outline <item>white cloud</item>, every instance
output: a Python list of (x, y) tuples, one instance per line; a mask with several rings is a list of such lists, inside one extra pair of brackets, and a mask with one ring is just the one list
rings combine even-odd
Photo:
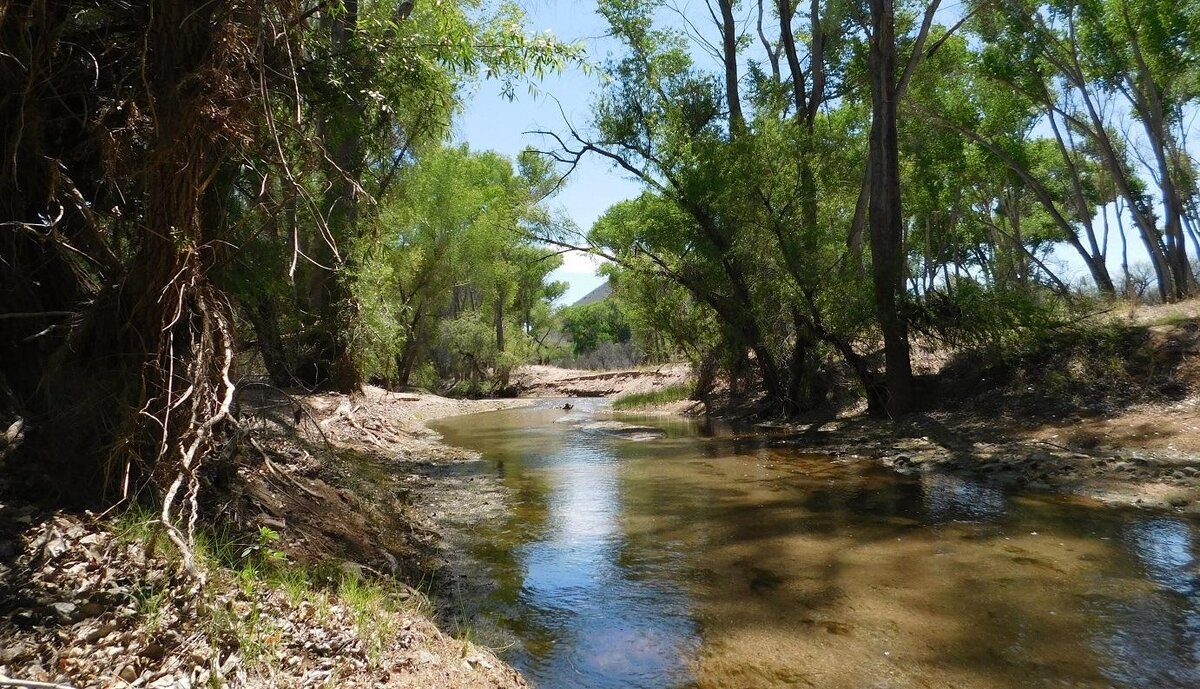
[(596, 270), (604, 261), (598, 257), (578, 251), (571, 251), (562, 255), (563, 260), (563, 264), (559, 271), (575, 274), (593, 274)]

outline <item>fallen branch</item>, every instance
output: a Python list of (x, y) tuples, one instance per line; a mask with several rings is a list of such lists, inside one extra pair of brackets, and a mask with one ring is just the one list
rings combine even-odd
[(323, 499), (323, 496), (304, 485), (298, 480), (290, 475), (271, 460), (268, 454), (262, 446), (254, 438), (250, 438), (249, 441), (253, 448), (257, 450), (263, 459), (264, 465), (268, 472), (318, 500)]
[(324, 431), (329, 431), (331, 424), (341, 418), (345, 418), (351, 427), (363, 434), (370, 443), (380, 448), (386, 447), (381, 439), (371, 431), (364, 427), (354, 416), (355, 408), (350, 399), (345, 399), (338, 406), (332, 414), (317, 426)]

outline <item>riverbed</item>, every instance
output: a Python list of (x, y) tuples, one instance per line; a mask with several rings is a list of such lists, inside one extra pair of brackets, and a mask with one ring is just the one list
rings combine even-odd
[(538, 687), (659, 688), (755, 687), (890, 688), (1130, 687), (1160, 689), (1200, 687), (1200, 523), (1184, 516), (1106, 507), (1082, 498), (1007, 492), (989, 484), (932, 471), (900, 476), (871, 460), (810, 455), (769, 447), (761, 434), (743, 434), (694, 419), (611, 415), (601, 400), (575, 400), (570, 412), (559, 401), (444, 420), (434, 425), (448, 443), (482, 453), (465, 471), (504, 489), (507, 507), (456, 538), (476, 576), (491, 585), (465, 588), (457, 605), (470, 633), (495, 646)]

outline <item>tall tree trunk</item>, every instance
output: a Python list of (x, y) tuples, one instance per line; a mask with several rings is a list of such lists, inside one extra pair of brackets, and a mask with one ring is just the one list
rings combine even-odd
[[(319, 123), (318, 131), (328, 155), (328, 185), (324, 201), (329, 237), (319, 236), (313, 240), (310, 254), (318, 265), (310, 266), (309, 309), (319, 317), (319, 375), (327, 376), (329, 385), (340, 392), (351, 393), (361, 389), (363, 381), (355, 360), (351, 332), (357, 309), (348, 281), (348, 253), (356, 235), (359, 216), (359, 201), (356, 180), (361, 167), (362, 143), (359, 122), (360, 112), (355, 103), (356, 93), (343, 93), (341, 101), (326, 121)], [(340, 10), (329, 17), (330, 49), (334, 54), (351, 55), (359, 11), (359, 0), (342, 0)]]
[[(1110, 297), (1115, 295), (1115, 287), (1107, 267), (1105, 251), (1101, 249), (1097, 240), (1092, 217), (1083, 187), (1083, 181), (1072, 154), (1075, 149), (1074, 140), (1068, 128), (1065, 138), (1058, 125), (1055, 113), (1051, 108), (1047, 114), (1059, 150), (1071, 182), (1072, 195), (1076, 218), (1083, 227), (1088, 244), (1086, 249), (1075, 234), (1068, 235), (1068, 239), (1084, 260), (1096, 286), (1102, 295)], [(1069, 139), (1071, 146), (1067, 145)]]
[[(505, 325), (504, 321), (505, 309), (505, 304), (507, 300), (507, 292), (502, 286), (497, 289), (493, 311), (493, 318), (496, 346), (498, 354), (503, 354), (506, 349)], [(507, 388), (509, 384), (510, 370), (498, 360), (495, 369), (497, 389)]]
[(1058, 63), (1059, 68), (1065, 71), (1073, 87), (1077, 90), (1086, 109), (1091, 126), (1088, 133), (1095, 143), (1121, 196), (1125, 199), (1151, 260), (1156, 276), (1160, 298), (1164, 301), (1169, 301), (1175, 292), (1173, 275), (1168, 262), (1162, 237), (1156, 226), (1151, 209), (1146, 207), (1141, 196), (1134, 191), (1134, 185), (1129, 178), (1125, 161), (1118, 153), (1108, 134), (1108, 128), (1088, 88), (1088, 82), (1078, 70), (1072, 70), (1069, 65)]
[(1131, 279), (1129, 266), (1128, 249), (1128, 240), (1123, 219), (1123, 209), (1119, 198), (1116, 203), (1114, 214), (1120, 236), (1121, 246), (1121, 264), (1123, 276), (1123, 281), (1122, 296), (1128, 299), (1131, 297)]
[(254, 329), (257, 342), (257, 348), (262, 358), (264, 367), (272, 383), (279, 388), (291, 385), (293, 380), (289, 359), (284, 349), (283, 342), (279, 327), (279, 310), (277, 304), (268, 296), (263, 296), (248, 304), (244, 312)]
[(818, 347), (818, 335), (808, 326), (807, 321), (797, 308), (792, 311), (795, 332), (792, 355), (790, 363), (788, 401), (790, 413), (799, 413), (815, 409), (824, 402), (828, 394), (829, 382), (822, 371), (822, 361)]
[(1170, 132), (1166, 124), (1161, 84), (1157, 83), (1142, 53), (1137, 31), (1126, 13), (1125, 17), (1131, 38), (1130, 44), (1138, 72), (1137, 77), (1127, 80), (1134, 95), (1133, 103), (1145, 130), (1157, 164), (1161, 199), (1164, 211), (1165, 259), (1173, 281), (1171, 299), (1184, 299), (1191, 293), (1193, 279), (1187, 257), (1187, 248), (1182, 222), (1184, 207), (1174, 176), (1174, 169), (1169, 160)]
[(1161, 104), (1158, 99), (1156, 86), (1152, 84), (1148, 88), (1155, 93), (1147, 98), (1152, 103), (1143, 109), (1143, 122), (1157, 163), (1161, 200), (1164, 212), (1165, 259), (1172, 276), (1173, 286), (1172, 300), (1184, 299), (1191, 294), (1193, 278), (1187, 255), (1187, 245), (1183, 226), (1184, 204), (1174, 179), (1174, 171), (1169, 163), (1166, 138), (1168, 134), (1162, 120)]
[[(214, 230), (203, 211), (202, 198), (228, 150), (228, 140), (221, 128), (228, 122), (212, 115), (211, 104), (221, 103), (222, 94), (212, 92), (210, 71), (222, 22), (230, 21), (230, 8), (223, 2), (190, 3), (158, 0), (152, 3), (144, 53), (146, 111), (152, 116), (146, 151), (135, 171), (145, 209), (146, 230), (139, 235), (140, 246), (126, 274), (99, 294), (47, 374), (44, 390), (50, 406), (61, 408), (61, 420), (47, 440), (51, 466), (58, 462), (71, 479), (58, 484), (75, 498), (118, 497), (136, 489), (148, 479), (170, 507), (173, 497), (196, 494), (201, 458), (215, 445), (228, 418), (233, 389), (229, 376), (233, 347), (229, 303), (209, 280)], [(233, 119), (239, 114), (232, 107), (222, 114)]]
[(1068, 241), (1084, 262), (1089, 271), (1093, 281), (1100, 293), (1107, 297), (1116, 295), (1116, 289), (1109, 272), (1106, 263), (1102, 257), (1098, 258), (1086, 249), (1077, 237), (1069, 236)]
[(872, 121), (869, 158), (870, 172), (869, 229), (876, 314), (884, 340), (887, 412), (894, 417), (909, 413), (913, 402), (913, 382), (906, 320), (900, 310), (904, 298), (903, 289), (905, 257), (901, 209), (897, 115), (896, 53), (893, 0), (870, 0), (872, 27), (868, 57), (872, 96)]
[(781, 42), (789, 69), (793, 99), (796, 110), (796, 118), (800, 120), (807, 109), (807, 92), (805, 75), (803, 71), (792, 28), (792, 18), (796, 11), (796, 6), (793, 0), (779, 0), (776, 4), (780, 25)]
[(506, 349), (506, 343), (504, 323), (504, 306), (506, 298), (505, 289), (498, 290), (493, 310), (493, 323), (495, 335), (495, 343), (498, 352), (503, 353)]
[(745, 123), (741, 105), (738, 78), (737, 49), (737, 28), (733, 14), (733, 0), (718, 0), (721, 17), (722, 45), (727, 106), (729, 110), (729, 121), (731, 133), (736, 134), (742, 132), (745, 128)]
[(428, 329), (424, 303), (418, 300), (413, 310), (413, 316), (407, 327), (407, 334), (402, 351), (397, 358), (397, 378), (396, 383), (400, 388), (411, 386), (411, 377), (421, 352), (425, 344), (425, 340)]

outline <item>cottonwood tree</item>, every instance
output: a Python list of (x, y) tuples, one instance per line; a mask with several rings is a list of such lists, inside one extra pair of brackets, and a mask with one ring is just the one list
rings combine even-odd
[(473, 392), (480, 392), (485, 381), (497, 388), (507, 387), (508, 372), (537, 349), (537, 338), (546, 338), (549, 302), (561, 294), (564, 286), (547, 282), (547, 275), (562, 263), (558, 253), (531, 240), (535, 230), (557, 222), (546, 203), (559, 186), (547, 183), (543, 166), (519, 165), (493, 152), (475, 153), (462, 146), (428, 150), (403, 172), (396, 193), (383, 200), (374, 236), (360, 243), (358, 278), (352, 289), (363, 305), (362, 371), (401, 387), (409, 386), (422, 366), (435, 365), (443, 378), (469, 379)]
[[(260, 345), (284, 358), (282, 320), (301, 325), (311, 316), (328, 319), (329, 312), (309, 305), (338, 301), (337, 293), (322, 287), (315, 301), (275, 302), (310, 285), (301, 271), (325, 249), (342, 258), (320, 268), (352, 285), (351, 251), (377, 196), (384, 194), (420, 143), (446, 132), (458, 81), (486, 70), (506, 76), (552, 69), (579, 53), (545, 36), (526, 36), (518, 13), (508, 10), (481, 20), (445, 3), (347, 2), (119, 0), (114, 2), (14, 0), (0, 9), (0, 149), (0, 386), (31, 423), (20, 465), (42, 478), (48, 498), (89, 504), (150, 495), (164, 503), (163, 521), (174, 522), (180, 508), (194, 524), (203, 460), (229, 445), (238, 317), (252, 321)], [(353, 345), (354, 325), (337, 321), (326, 334)], [(296, 372), (295, 362), (274, 361), (272, 374), (282, 379)]]
[[(874, 318), (892, 352), (896, 414), (907, 408), (911, 381), (902, 311), (907, 259), (899, 201), (900, 187), (898, 162), (889, 174), (875, 174), (887, 166), (867, 162), (866, 148), (878, 157), (887, 150), (887, 99), (902, 95), (922, 58), (937, 51), (943, 41), (928, 42), (935, 5), (906, 43), (906, 70), (874, 83), (882, 89), (876, 137), (857, 138), (865, 123), (857, 74), (869, 76), (886, 67), (868, 55), (870, 25), (858, 7), (845, 3), (779, 3), (749, 8), (770, 72), (751, 61), (744, 72), (747, 23), (737, 20), (746, 8), (736, 3), (713, 3), (710, 37), (690, 21), (686, 33), (657, 26), (658, 2), (604, 4), (601, 9), (628, 52), (610, 67), (614, 84), (601, 101), (592, 138), (573, 129), (554, 154), (569, 164), (584, 155), (598, 155), (644, 182), (650, 192), (593, 231), (592, 244), (619, 263), (675, 280), (715, 313), (735, 349), (748, 352), (770, 400), (788, 412), (820, 405), (829, 387), (824, 352), (831, 350), (849, 366), (866, 393), (872, 412), (885, 413), (890, 395), (871, 360), (860, 349), (865, 328), (861, 299), (875, 293)], [(888, 289), (864, 289), (857, 268), (870, 218), (876, 227), (871, 249), (873, 272)], [(711, 73), (702, 68), (692, 54), (692, 44), (717, 67)], [(890, 206), (894, 220), (884, 218)]]
[[(225, 438), (234, 391), (230, 373), (234, 348), (231, 306), (210, 276), (230, 237), (222, 236), (206, 199), (226, 162), (247, 146), (262, 90), (277, 88), (261, 71), (284, 55), (297, 5), (285, 0), (257, 4), (144, 0), (108, 3), (27, 1), (8, 3), (0, 16), (4, 162), (0, 177), (4, 200), (0, 204), (0, 313), (31, 313), (3, 327), (4, 380), (33, 421), (24, 456), (64, 501), (83, 502), (130, 495), (149, 485), (162, 497), (165, 523), (180, 506), (194, 525), (200, 463)], [(172, 526), (168, 533), (182, 546), (183, 534)]]
[[(977, 29), (984, 42), (990, 74), (1038, 105), (1059, 141), (1078, 136), (1081, 147), (1100, 160), (1131, 217), (1155, 270), (1160, 296), (1164, 301), (1181, 298), (1190, 293), (1192, 280), (1185, 239), (1186, 201), (1196, 181), (1186, 173), (1185, 154), (1176, 143), (1185, 126), (1184, 111), (1198, 96), (1191, 85), (1195, 61), (1185, 48), (1197, 40), (1200, 12), (1193, 3), (1173, 4), (1087, 1), (1052, 4), (1012, 2), (982, 4)], [(1142, 127), (1154, 160), (1146, 167), (1155, 171), (1153, 182), (1159, 187), (1159, 205), (1163, 210), (1163, 227), (1158, 226), (1158, 212), (1130, 158), (1120, 115), (1128, 107)]]

